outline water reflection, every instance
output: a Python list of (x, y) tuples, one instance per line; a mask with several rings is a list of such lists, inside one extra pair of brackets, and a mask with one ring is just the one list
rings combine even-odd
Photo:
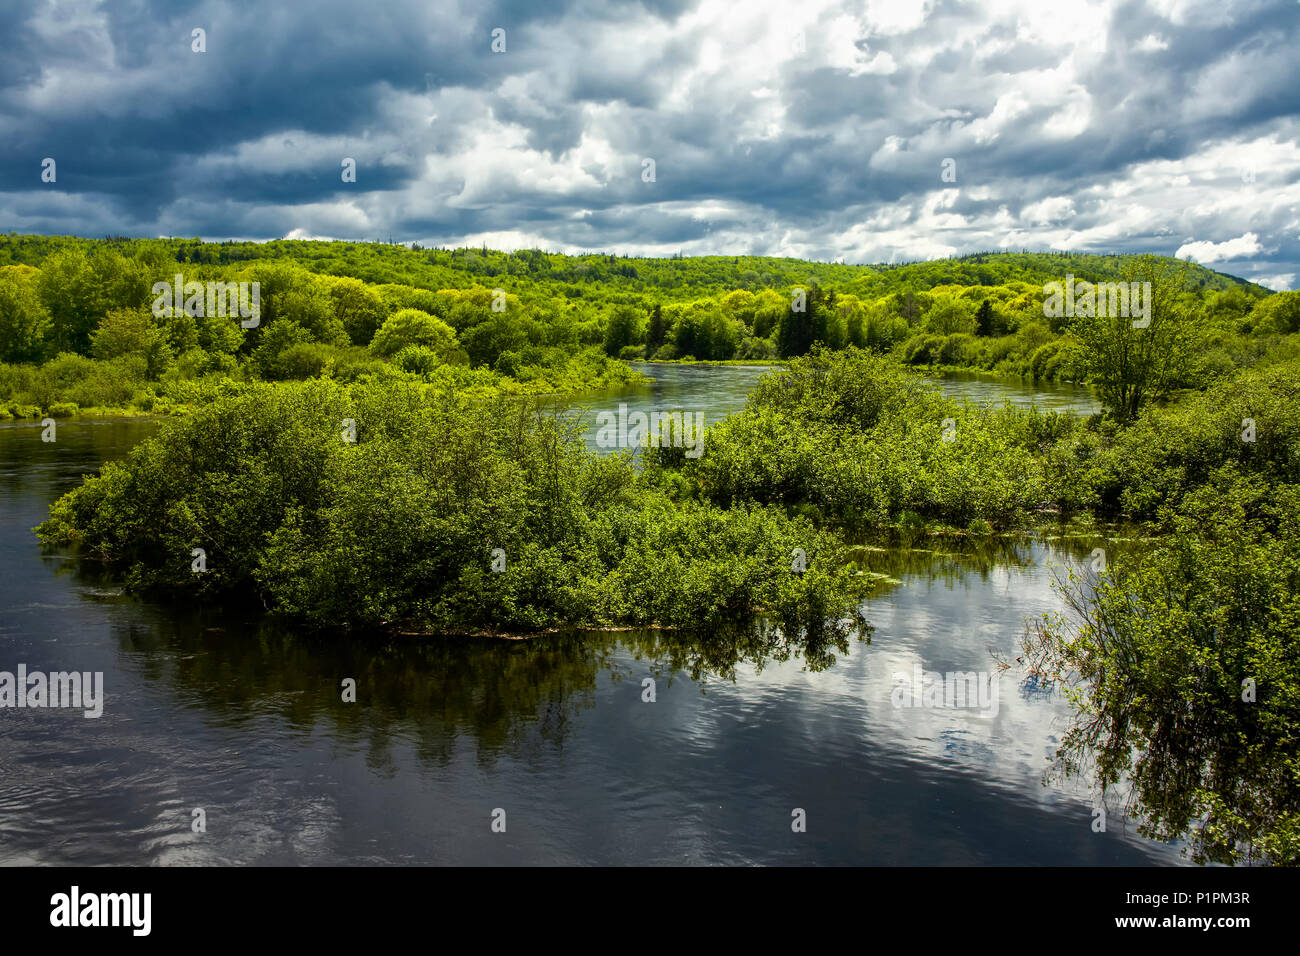
[(976, 372), (953, 371), (944, 373), (934, 379), (944, 393), (952, 397), (967, 399), (978, 405), (994, 405), (1007, 402), (1015, 406), (1035, 406), (1044, 411), (1070, 411), (1083, 415), (1090, 415), (1100, 410), (1101, 404), (1089, 387), (1070, 383), (1030, 382)]
[[(589, 451), (601, 451), (596, 442), (598, 413), (605, 411), (617, 413), (623, 403), (630, 412), (654, 413), (678, 410), (703, 413), (709, 425), (742, 409), (761, 375), (780, 373), (780, 366), (693, 366), (633, 362), (633, 367), (654, 381), (644, 384), (574, 399), (547, 399), (542, 403), (549, 408), (564, 408), (580, 423), (583, 438)], [(970, 373), (950, 373), (933, 381), (948, 396), (984, 405), (1008, 402), (1015, 406), (1090, 414), (1100, 407), (1092, 391), (1085, 386), (1057, 383), (1031, 383)]]

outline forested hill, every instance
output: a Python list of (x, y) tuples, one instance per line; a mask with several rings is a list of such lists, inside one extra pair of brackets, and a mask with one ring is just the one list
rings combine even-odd
[[(212, 243), (186, 239), (86, 238), (0, 235), (0, 364), (0, 400), (28, 410), (68, 401), (80, 407), (134, 407), (168, 395), (184, 402), (182, 383), (226, 375), (270, 379), (406, 374), (460, 389), (579, 391), (622, 381), (633, 374), (625, 360), (776, 361), (802, 355), (816, 347), (872, 349), (912, 366), (961, 368), (1051, 380), (1086, 381), (1093, 375), (1075, 315), (1047, 308), (1046, 284), (1072, 275), (1093, 282), (1159, 275), (1177, 299), (1168, 305), (1194, 333), (1196, 358), (1174, 384), (1195, 388), (1247, 366), (1300, 353), (1300, 292), (1278, 292), (1166, 257), (1035, 253), (994, 253), (900, 265), (850, 265), (765, 257), (644, 258), (462, 249), (308, 240)], [(190, 303), (176, 316), (156, 290), (180, 283), (242, 283), (259, 294), (259, 320), (246, 327)]]
[[(871, 267), (872, 276), (859, 278), (861, 291), (875, 295), (897, 292), (923, 291), (942, 285), (979, 286), (1003, 285), (1011, 280), (1036, 284), (1060, 280), (1067, 273), (1089, 281), (1108, 281), (1120, 278), (1124, 267), (1135, 256), (1123, 254), (1099, 254), (1064, 252), (992, 252), (893, 266), (882, 265)], [(1219, 291), (1242, 287), (1257, 295), (1269, 295), (1270, 290), (1241, 278), (1192, 264), (1187, 274), (1188, 284), (1200, 290)], [(1175, 262), (1171, 257), (1157, 257), (1167, 263)]]
[[(852, 265), (760, 256), (714, 256), (651, 258), (603, 254), (567, 255), (528, 249), (510, 253), (478, 248), (436, 249), (387, 243), (303, 240), (274, 240), (266, 242), (205, 242), (195, 239), (96, 239), (10, 234), (0, 237), (0, 265), (38, 265), (51, 254), (75, 245), (87, 251), (108, 245), (120, 253), (157, 264), (239, 265), (261, 260), (289, 260), (320, 274), (354, 277), (373, 284), (397, 283), (431, 290), (493, 285), (518, 293), (526, 287), (544, 295), (626, 304), (677, 301), (732, 291), (786, 290), (798, 285), (817, 285), (862, 297), (925, 291), (941, 286), (998, 286), (1014, 281), (1040, 285), (1068, 274), (1092, 281), (1117, 279), (1128, 256), (1117, 254), (994, 252), (905, 264)], [(1190, 283), (1203, 290), (1221, 291), (1239, 286), (1258, 296), (1270, 291), (1251, 282), (1197, 265), (1190, 268)]]

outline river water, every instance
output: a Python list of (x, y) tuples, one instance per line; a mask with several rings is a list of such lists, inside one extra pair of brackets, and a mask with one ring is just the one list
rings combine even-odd
[[(122, 456), (157, 425), (150, 421), (60, 422), (56, 442), (44, 444), (34, 423), (0, 425), (0, 671), (103, 671), (106, 697), (102, 718), (85, 720), (80, 711), (0, 709), (0, 864), (420, 864), (663, 863), (736, 864), (1139, 864), (1180, 862), (1176, 848), (1143, 839), (1112, 805), (1100, 833), (1086, 786), (1042, 778), (1071, 711), (1059, 696), (1003, 674), (994, 708), (895, 707), (896, 687), (916, 670), (994, 672), (994, 654), (1014, 656), (1025, 621), (1057, 607), (1051, 577), (1097, 544), (1087, 539), (1002, 540), (953, 555), (917, 548), (876, 553), (872, 568), (890, 576), (866, 606), (875, 633), (819, 671), (802, 661), (713, 660), (693, 667), (690, 645), (654, 633), (570, 634), (517, 642), (484, 640), (367, 642), (304, 636), (244, 613), (150, 604), (122, 596), (118, 583), (87, 578), (65, 556), (41, 553), (31, 532), (53, 500), (106, 460)], [(760, 369), (653, 367), (658, 383), (588, 403), (587, 413), (606, 407), (701, 409), (711, 421), (739, 408)], [(1091, 410), (1093, 398), (1083, 390), (999, 386), (986, 380), (950, 380), (942, 387), (978, 401), (1006, 400)], [(340, 683), (356, 679), (358, 702), (341, 702)], [(655, 679), (655, 701), (642, 700), (646, 677)], [(807, 832), (792, 832), (796, 811), (803, 811)], [(496, 810), (504, 811), (505, 832), (492, 832)], [(206, 832), (194, 832), (195, 810), (202, 810)]]
[[(742, 409), (750, 392), (760, 377), (777, 369), (763, 366), (720, 366), (674, 365), (632, 362), (634, 368), (654, 379), (654, 383), (587, 397), (568, 407), (583, 426), (583, 436), (590, 451), (598, 451), (596, 420), (600, 412), (619, 413), (621, 405), (626, 404), (628, 413), (639, 411), (646, 413), (680, 411), (690, 414), (698, 412), (710, 423)], [(1032, 385), (1016, 380), (998, 380), (972, 373), (952, 373), (934, 382), (948, 396), (982, 405), (1009, 403), (1016, 406), (1035, 405), (1043, 410), (1070, 411), (1087, 415), (1099, 410), (1100, 405), (1090, 390), (1080, 386), (1053, 384)]]

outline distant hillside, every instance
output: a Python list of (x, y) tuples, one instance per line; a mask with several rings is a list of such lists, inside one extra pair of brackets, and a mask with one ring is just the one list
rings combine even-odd
[[(10, 234), (0, 237), (0, 265), (18, 264), (37, 265), (54, 251), (72, 246), (108, 246), (145, 260), (220, 266), (286, 258), (320, 274), (354, 277), (370, 283), (399, 283), (433, 290), (488, 285), (522, 293), (524, 287), (547, 296), (622, 304), (677, 301), (742, 289), (754, 292), (813, 284), (869, 297), (928, 290), (940, 285), (995, 286), (1017, 281), (1040, 285), (1069, 273), (1093, 281), (1117, 278), (1128, 255), (1111, 254), (999, 252), (896, 265), (850, 265), (761, 256), (717, 256), (648, 258), (597, 253), (573, 256), (528, 249), (510, 253), (480, 248), (432, 249), (394, 244), (306, 240), (274, 240), (266, 242), (206, 242), (196, 239), (90, 239)], [(1203, 291), (1242, 287), (1253, 295), (1269, 295), (1271, 290), (1194, 264), (1191, 275)]]
[[(918, 368), (959, 368), (1039, 380), (1086, 381), (1093, 369), (1073, 316), (1045, 308), (1044, 285), (1071, 274), (1084, 281), (1120, 279), (1128, 256), (999, 252), (910, 264), (854, 265), (747, 256), (643, 258), (600, 254), (576, 255), (334, 241), (206, 242), (190, 239), (101, 239), (0, 235), (0, 416), (30, 417), (48, 408), (154, 409), (161, 402), (188, 404), (194, 392), (224, 378), (280, 380), (327, 376), (347, 383), (367, 376), (402, 377), (466, 394), (581, 392), (626, 382), (636, 375), (624, 360), (764, 362), (801, 356), (817, 348), (871, 350)], [(1197, 340), (1176, 388), (1200, 388), (1243, 367), (1300, 354), (1300, 292), (1275, 293), (1194, 265), (1190, 277), (1199, 287), (1178, 299), (1177, 317)], [(258, 316), (252, 325), (233, 322), (214, 284), (240, 283), (240, 318)], [(179, 303), (154, 288), (174, 284), (179, 273), (186, 289)]]
[(510, 253), (480, 248), (437, 249), (391, 244), (309, 240), (275, 240), (264, 242), (205, 242), (195, 239), (90, 239), (9, 234), (0, 238), (0, 265), (19, 264), (37, 265), (55, 251), (72, 246), (112, 246), (125, 255), (162, 262), (226, 265), (286, 259), (318, 273), (354, 277), (373, 284), (398, 283), (435, 290), (479, 285), (498, 286), (517, 293), (525, 286), (549, 297), (625, 302), (693, 298), (739, 289), (783, 289), (815, 281), (823, 286), (842, 286), (874, 270), (868, 267), (818, 263), (771, 257), (735, 256), (648, 258), (595, 254), (572, 256), (529, 249)]
[[(879, 265), (872, 267), (874, 276), (859, 280), (864, 291), (876, 295), (892, 292), (921, 291), (940, 285), (999, 285), (1011, 281), (1021, 281), (1036, 284), (1059, 279), (1068, 273), (1090, 281), (1103, 281), (1120, 278), (1125, 262), (1135, 257), (1127, 254), (1097, 254), (1066, 252), (992, 252), (900, 265)], [(1237, 277), (1192, 264), (1190, 274), (1192, 282), (1201, 290), (1221, 291), (1241, 286), (1256, 295), (1269, 295), (1271, 290)], [(1160, 256), (1163, 261), (1174, 262), (1172, 257)]]

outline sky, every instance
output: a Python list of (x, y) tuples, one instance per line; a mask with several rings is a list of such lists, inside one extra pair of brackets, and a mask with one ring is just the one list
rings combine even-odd
[[(1154, 252), (1182, 257), (1280, 289), (1296, 288), (1300, 270), (1300, 2), (1223, 0), (914, 2), (598, 0), (550, 4), (525, 0), (258, 2), (7, 0), (0, 7), (0, 231), (91, 236), (197, 236), (207, 239), (335, 238), (644, 255), (753, 254), (860, 263), (898, 262), (1001, 249)], [(345, 159), (355, 163), (355, 181), (345, 181)]]

